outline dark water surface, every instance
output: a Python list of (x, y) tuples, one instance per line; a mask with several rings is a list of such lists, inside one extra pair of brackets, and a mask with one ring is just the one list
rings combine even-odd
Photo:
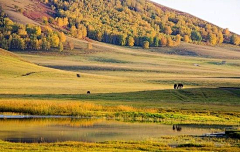
[(132, 140), (136, 141), (141, 140), (145, 140), (153, 138), (157, 138), (162, 136), (177, 135), (201, 135), (206, 133), (210, 133), (213, 131), (210, 127), (188, 126), (187, 125), (181, 126), (181, 131), (173, 130), (173, 125), (166, 125), (155, 123), (134, 123), (126, 122), (110, 121), (99, 119), (84, 119), (65, 117), (47, 116), (49, 117), (39, 116), (23, 116), (17, 115), (13, 116), (9, 115), (0, 115), (0, 140), (15, 142), (25, 142), (29, 143), (36, 142), (46, 142), (69, 141), (99, 142), (106, 141), (112, 141), (121, 140), (128, 141)]

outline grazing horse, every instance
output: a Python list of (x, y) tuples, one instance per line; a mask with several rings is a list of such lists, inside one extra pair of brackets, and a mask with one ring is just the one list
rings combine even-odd
[(178, 84), (178, 88), (181, 89), (183, 88), (183, 84)]
[(87, 94), (91, 94), (91, 92), (89, 91), (87, 91)]
[(176, 128), (174, 124), (173, 126), (173, 130), (177, 129)]
[(181, 127), (177, 125), (176, 129), (178, 130), (176, 131), (181, 131), (183, 129)]
[(174, 89), (178, 89), (178, 85), (176, 84), (174, 84)]

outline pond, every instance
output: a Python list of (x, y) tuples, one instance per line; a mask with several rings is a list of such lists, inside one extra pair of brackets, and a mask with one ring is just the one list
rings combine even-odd
[(209, 127), (205, 127), (190, 125), (180, 125), (181, 129), (177, 129), (173, 130), (173, 125), (166, 125), (155, 123), (125, 122), (121, 122), (112, 120), (94, 119), (84, 119), (67, 117), (43, 116), (19, 116), (21, 115), (10, 116), (0, 115), (0, 140), (15, 142), (37, 143), (42, 142), (82, 141), (87, 142), (117, 141), (116, 140), (130, 141), (134, 140), (135, 141), (145, 140), (153, 138), (157, 138), (162, 136), (183, 135), (200, 135), (213, 132), (213, 130)]

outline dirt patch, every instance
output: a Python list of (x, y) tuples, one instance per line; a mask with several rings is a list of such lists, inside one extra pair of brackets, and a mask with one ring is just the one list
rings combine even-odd
[(34, 4), (29, 4), (29, 5), (25, 7), (24, 16), (25, 16), (35, 21), (42, 22), (42, 19), (44, 16), (49, 18), (50, 17), (54, 16), (55, 12), (51, 10), (51, 8), (46, 5), (45, 5), (38, 0), (34, 0), (33, 3)]
[[(42, 17), (47, 16), (45, 17), (49, 17), (53, 15), (54, 14), (54, 10), (53, 12), (50, 7), (47, 6), (40, 2), (40, 0), (0, 0), (0, 4), (5, 12), (9, 17), (11, 19), (15, 22), (17, 22), (23, 24), (38, 24), (37, 22), (41, 23), (42, 21)], [(23, 9), (23, 13), (17, 12), (15, 8), (14, 7), (16, 6), (21, 9)]]

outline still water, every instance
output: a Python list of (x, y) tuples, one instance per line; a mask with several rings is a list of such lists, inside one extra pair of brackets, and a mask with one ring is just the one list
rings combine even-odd
[(201, 135), (207, 133), (211, 133), (213, 130), (210, 128), (202, 128), (198, 126), (181, 126), (181, 131), (173, 130), (173, 125), (166, 125), (155, 123), (137, 123), (126, 122), (110, 121), (99, 119), (85, 119), (69, 118), (41, 117), (4, 116), (2, 114), (0, 117), (0, 140), (15, 142), (25, 142), (29, 143), (36, 142), (46, 142), (69, 141), (78, 141), (93, 142), (112, 141), (121, 140), (128, 141), (133, 140), (135, 141), (161, 137), (161, 136), (178, 135)]

